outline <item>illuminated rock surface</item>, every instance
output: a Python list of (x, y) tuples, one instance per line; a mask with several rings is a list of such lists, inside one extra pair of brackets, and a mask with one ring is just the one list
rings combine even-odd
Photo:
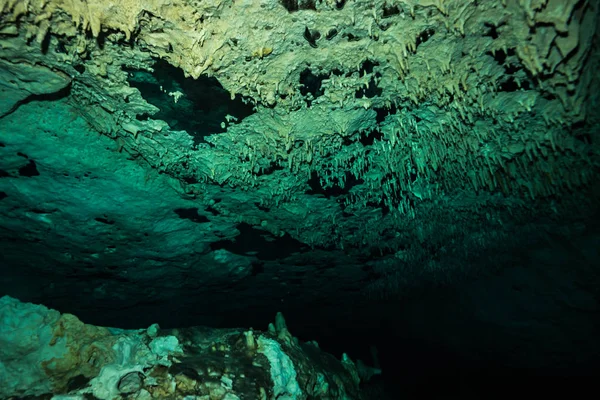
[[(320, 351), (316, 343), (301, 343), (285, 329), (258, 332), (232, 329), (190, 328), (178, 330), (160, 330), (157, 324), (141, 330), (122, 330), (102, 328), (84, 324), (72, 315), (59, 313), (37, 305), (21, 303), (15, 299), (6, 296), (0, 299), (0, 341), (3, 361), (0, 365), (0, 396), (38, 396), (50, 393), (60, 393), (72, 399), (96, 398), (106, 400), (117, 398), (142, 399), (160, 398), (219, 399), (233, 400), (242, 398), (261, 399), (276, 398), (281, 399), (320, 398), (343, 399), (358, 398), (358, 368), (352, 361), (342, 362)], [(277, 319), (283, 322), (283, 317), (278, 313)]]

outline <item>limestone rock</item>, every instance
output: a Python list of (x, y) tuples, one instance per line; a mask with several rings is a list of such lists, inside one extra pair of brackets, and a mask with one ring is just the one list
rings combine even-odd
[[(332, 357), (309, 345), (310, 353), (298, 346), (285, 343), (267, 333), (257, 332), (257, 346), (247, 350), (247, 340), (242, 329), (219, 330), (201, 327), (160, 332), (149, 344), (146, 330), (119, 331), (83, 324), (74, 317), (5, 296), (0, 299), (0, 342), (2, 349), (0, 356), (0, 394), (3, 398), (55, 394), (55, 398), (77, 398), (88, 393), (101, 400), (155, 398), (163, 397), (226, 399), (253, 398), (306, 399), (317, 394), (333, 399), (360, 399), (357, 382), (353, 382), (350, 377)], [(67, 383), (73, 376), (86, 378), (80, 388), (71, 388)], [(183, 349), (178, 345), (181, 340)]]

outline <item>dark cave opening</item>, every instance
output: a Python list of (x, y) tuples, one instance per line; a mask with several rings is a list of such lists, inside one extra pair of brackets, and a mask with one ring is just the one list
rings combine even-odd
[(307, 183), (309, 187), (305, 192), (306, 194), (315, 195), (321, 195), (327, 198), (344, 196), (349, 194), (352, 188), (363, 183), (364, 181), (355, 177), (352, 173), (346, 170), (345, 177), (345, 181), (344, 183), (336, 181), (332, 184), (324, 187), (321, 182), (318, 172), (312, 170), (310, 178)]
[(498, 86), (498, 92), (512, 92), (520, 90), (525, 90), (525, 91), (530, 89), (530, 82), (526, 80), (522, 82), (516, 79), (512, 76), (508, 76), (506, 79), (501, 82)]
[(363, 146), (371, 146), (376, 141), (381, 141), (383, 137), (383, 133), (379, 130), (375, 129), (367, 132), (362, 132), (359, 141)]
[(376, 113), (376, 120), (377, 124), (380, 124), (385, 121), (385, 120), (389, 115), (393, 115), (397, 113), (398, 109), (396, 105), (392, 104), (389, 108), (385, 107), (377, 107), (372, 109), (377, 112)]
[(280, 4), (290, 13), (295, 12), (301, 10), (316, 10), (315, 0), (280, 0)]
[(19, 168), (18, 172), (20, 176), (29, 177), (39, 176), (40, 175), (35, 162), (33, 160), (29, 160), (28, 164), (20, 168)]
[(368, 83), (366, 86), (364, 86), (355, 92), (355, 98), (371, 98), (379, 96), (383, 93), (383, 89), (377, 86), (377, 80), (381, 77), (380, 73), (374, 70), (379, 64), (368, 59), (361, 64), (358, 72), (360, 77), (366, 74), (372, 74)]
[[(238, 95), (232, 101), (230, 93), (223, 88), (216, 78), (201, 75), (197, 80), (185, 77), (183, 71), (163, 60), (157, 60), (153, 67), (154, 72), (139, 70), (123, 67), (128, 74), (128, 81), (131, 86), (138, 89), (141, 93), (143, 98), (160, 110), (152, 118), (163, 120), (174, 130), (184, 130), (193, 137), (194, 144), (206, 143), (205, 137), (210, 135), (224, 132), (226, 128), (222, 128), (222, 123), (231, 118), (238, 122), (255, 112), (254, 107)], [(138, 119), (148, 119), (149, 115), (141, 116), (137, 115)]]
[(422, 44), (426, 43), (435, 33), (434, 29), (429, 28), (423, 31), (417, 36), (416, 40), (416, 44), (417, 48)]
[(497, 25), (489, 22), (484, 22), (484, 27), (488, 29), (483, 35), (484, 36), (489, 37), (494, 40), (498, 38), (500, 35), (500, 31), (499, 33), (498, 29), (506, 24), (505, 22), (502, 22)]
[(304, 96), (311, 95), (310, 98), (306, 98), (307, 106), (310, 107), (313, 100), (323, 95), (324, 91), (322, 88), (322, 82), (330, 76), (327, 74), (314, 74), (308, 66), (300, 74), (300, 93)]
[(224, 249), (236, 254), (254, 255), (262, 260), (271, 260), (282, 259), (287, 257), (294, 253), (299, 253), (307, 250), (308, 246), (294, 239), (288, 233), (283, 236), (277, 237), (268, 232), (259, 230), (246, 223), (241, 223), (236, 226), (240, 234), (233, 240), (224, 240), (212, 243), (210, 249), (215, 250)]
[(396, 4), (388, 5), (386, 1), (383, 6), (382, 13), (382, 18), (387, 18), (400, 14), (400, 8)]
[(316, 30), (312, 30), (307, 27), (306, 26), (303, 35), (304, 39), (308, 42), (311, 47), (316, 48), (318, 47), (317, 42), (321, 37), (321, 33), (320, 32)]
[(375, 76), (372, 76), (367, 85), (361, 88), (355, 92), (355, 98), (359, 99), (364, 97), (365, 98), (371, 98), (379, 96), (383, 93), (383, 89), (377, 86), (376, 79), (381, 76), (379, 74), (375, 74)]
[(205, 216), (199, 214), (199, 209), (196, 207), (189, 208), (180, 208), (173, 210), (179, 217), (183, 219), (187, 219), (193, 222), (200, 223), (205, 223), (211, 221)]

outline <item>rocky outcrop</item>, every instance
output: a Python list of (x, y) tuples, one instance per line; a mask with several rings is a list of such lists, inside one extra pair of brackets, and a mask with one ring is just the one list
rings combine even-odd
[(156, 324), (141, 330), (125, 330), (105, 328), (84, 324), (72, 315), (60, 313), (42, 306), (22, 303), (5, 295), (0, 300), (0, 398), (36, 396), (55, 394), (54, 399), (60, 399), (67, 395), (72, 399), (83, 399), (90, 395), (100, 400), (169, 398), (228, 399), (250, 398), (263, 399), (306, 399), (315, 397), (333, 399), (359, 399), (357, 366), (346, 355), (342, 362), (319, 350), (316, 343), (302, 344), (287, 331), (281, 315), (277, 316), (279, 330), (268, 332), (236, 329), (220, 330), (199, 327), (170, 331), (161, 330)]

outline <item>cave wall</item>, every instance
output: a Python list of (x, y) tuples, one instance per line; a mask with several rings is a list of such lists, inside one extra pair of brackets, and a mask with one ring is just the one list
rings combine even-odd
[[(464, 1), (184, 1), (0, 1), (0, 202), (2, 262), (12, 267), (1, 277), (2, 291), (28, 301), (40, 301), (99, 325), (146, 325), (161, 317), (171, 326), (199, 323), (222, 325), (268, 320), (276, 309), (295, 313), (306, 326), (328, 335), (321, 321), (347, 321), (357, 310), (366, 317), (374, 304), (382, 304), (380, 321), (409, 297), (419, 299), (407, 313), (416, 316), (421, 306), (434, 315), (440, 302), (427, 303), (414, 292), (500, 272), (512, 265), (516, 251), (545, 244), (550, 233), (572, 238), (571, 225), (588, 224), (597, 215), (599, 150), (598, 125), (598, 1)], [(450, 304), (468, 304), (471, 316), (487, 317), (477, 310), (477, 298), (493, 309), (493, 292), (511, 284), (493, 279), (481, 286), (460, 286), (465, 294), (452, 292)], [(568, 268), (586, 278), (595, 276), (585, 263), (571, 262)], [(516, 282), (537, 269), (529, 267), (507, 281)], [(302, 319), (305, 308), (314, 309), (314, 320)], [(512, 327), (512, 319), (486, 323)], [(547, 267), (562, 276), (563, 263)]]

